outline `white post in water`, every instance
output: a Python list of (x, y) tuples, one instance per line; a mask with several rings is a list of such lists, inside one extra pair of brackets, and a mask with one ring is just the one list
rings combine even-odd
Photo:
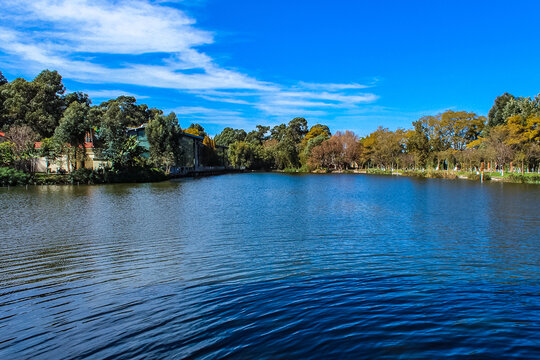
[(481, 183), (483, 183), (483, 179), (484, 167), (484, 162), (481, 162), (480, 172), (481, 174)]

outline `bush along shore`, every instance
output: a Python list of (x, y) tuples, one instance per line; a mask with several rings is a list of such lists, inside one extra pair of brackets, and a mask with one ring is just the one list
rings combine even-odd
[(154, 182), (168, 180), (169, 176), (161, 168), (139, 167), (125, 169), (116, 171), (110, 170), (93, 170), (82, 168), (67, 174), (40, 173), (28, 174), (22, 171), (4, 167), (0, 169), (0, 184), (5, 187), (8, 186), (34, 185), (71, 185), (94, 184), (128, 183)]
[(430, 170), (394, 170), (372, 169), (354, 169), (342, 170), (318, 169), (310, 171), (305, 169), (285, 169), (278, 172), (293, 174), (358, 174), (377, 175), (400, 176), (408, 176), (424, 178), (443, 179), (463, 179), (479, 181), (497, 181), (513, 183), (540, 184), (540, 173), (513, 173), (489, 172), (485, 171), (483, 175), (478, 171), (462, 171)]

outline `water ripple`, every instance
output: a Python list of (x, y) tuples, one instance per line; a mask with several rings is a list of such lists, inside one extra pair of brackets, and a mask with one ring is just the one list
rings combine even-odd
[(245, 174), (156, 184), (12, 188), (0, 190), (0, 203), (10, 211), (0, 214), (3, 230), (0, 241), (0, 359), (172, 358), (203, 359), (228, 358), (352, 358), (540, 358), (540, 188), (509, 184), (477, 184), (472, 182), (360, 176), (288, 176), (276, 174)]

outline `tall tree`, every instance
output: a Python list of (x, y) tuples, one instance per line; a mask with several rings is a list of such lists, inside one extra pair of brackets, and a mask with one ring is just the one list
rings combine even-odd
[(71, 103), (75, 102), (88, 105), (89, 107), (92, 103), (92, 102), (88, 95), (88, 94), (78, 91), (76, 92), (69, 93), (64, 96), (64, 106), (67, 108)]
[(413, 122), (414, 129), (407, 138), (407, 143), (406, 147), (409, 152), (414, 156), (417, 166), (424, 168), (426, 165), (430, 150), (428, 134), (426, 126), (421, 120)]
[(181, 133), (182, 131), (175, 113), (173, 112), (166, 116), (160, 115), (156, 115), (154, 119), (149, 122), (146, 128), (146, 134), (150, 147), (150, 158), (155, 164), (159, 166), (163, 164), (169, 173), (171, 167), (179, 162), (180, 157), (182, 154), (182, 149), (179, 142)]
[(27, 116), (26, 122), (42, 137), (49, 137), (54, 133), (54, 129), (58, 126), (62, 113), (64, 104), (62, 96), (65, 92), (65, 88), (62, 82), (62, 78), (57, 71), (44, 70), (33, 80), (32, 84), (35, 89), (35, 93), (30, 103), (30, 110)]
[(261, 145), (264, 141), (268, 140), (267, 133), (270, 129), (270, 127), (268, 126), (257, 125), (255, 130), (250, 131), (245, 137), (245, 141), (251, 143), (259, 145)]
[(89, 114), (89, 107), (86, 103), (72, 102), (65, 111), (58, 126), (55, 131), (54, 136), (60, 144), (67, 144), (70, 146), (65, 148), (68, 158), (71, 163), (72, 168), (77, 168), (77, 160), (84, 160), (85, 149), (83, 145), (84, 144), (86, 135), (90, 131)]
[(501, 124), (504, 124), (506, 119), (503, 113), (506, 106), (508, 102), (515, 98), (514, 96), (508, 93), (503, 93), (505, 94), (499, 96), (495, 99), (494, 104), (488, 113), (488, 119), (487, 126), (491, 128)]
[(90, 115), (91, 121), (97, 129), (96, 134), (96, 139), (101, 149), (101, 155), (112, 162), (114, 167), (121, 167), (133, 164), (138, 155), (142, 150), (138, 149), (126, 131), (127, 127), (136, 127), (142, 125), (146, 120), (148, 115), (147, 106), (137, 106), (135, 97), (121, 96), (116, 99), (112, 99), (101, 104), (98, 108), (93, 108)]
[(216, 145), (224, 146), (228, 146), (233, 143), (237, 141), (244, 141), (247, 135), (244, 129), (234, 129), (230, 127), (226, 127), (220, 134), (216, 135), (215, 140)]
[(5, 130), (14, 125), (28, 125), (27, 119), (27, 115), (30, 111), (30, 104), (34, 95), (34, 89), (31, 83), (22, 78), (15, 78), (12, 82), (5, 84), (0, 87), (0, 94), (3, 99), (3, 113), (0, 119), (1, 122), (0, 127)]
[(65, 91), (61, 76), (55, 71), (43, 70), (31, 83), (19, 77), (13, 81), (2, 86), (2, 95), (4, 99), (4, 105), (5, 111), (2, 120), (2, 127), (6, 128), (13, 125), (25, 125), (29, 126), (41, 137), (51, 137), (60, 120), (64, 106), (63, 95)]

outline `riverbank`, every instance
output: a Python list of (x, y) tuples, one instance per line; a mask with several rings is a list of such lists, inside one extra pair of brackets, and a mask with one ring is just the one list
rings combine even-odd
[(167, 174), (160, 168), (140, 167), (114, 171), (110, 170), (104, 171), (102, 170), (98, 171), (86, 169), (80, 169), (66, 174), (44, 173), (38, 173), (30, 174), (10, 168), (0, 168), (0, 186), (52, 185), (108, 184), (125, 183), (147, 183), (164, 181), (177, 178), (214, 176), (234, 172), (240, 172), (243, 170), (225, 168), (221, 169), (203, 168), (196, 170), (173, 174)]
[(505, 172), (502, 176), (500, 172), (484, 172), (483, 179), (481, 174), (477, 172), (462, 171), (430, 170), (425, 171), (411, 170), (397, 170), (365, 169), (343, 170), (334, 171), (322, 169), (323, 170), (305, 171), (289, 169), (280, 172), (287, 173), (336, 174), (356, 174), (377, 175), (400, 176), (410, 176), (424, 178), (451, 179), (460, 179), (478, 181), (496, 181), (512, 183), (517, 183), (540, 184), (540, 174), (534, 173), (511, 173)]
[(104, 184), (133, 182), (137, 183), (146, 182), (154, 182), (167, 180), (170, 177), (162, 170), (157, 168), (144, 167), (140, 168), (129, 168), (121, 170), (102, 170), (98, 171), (87, 169), (80, 169), (66, 174), (38, 173), (30, 174), (10, 168), (0, 168), (0, 185), (5, 186), (44, 185), (63, 185), (86, 184)]

